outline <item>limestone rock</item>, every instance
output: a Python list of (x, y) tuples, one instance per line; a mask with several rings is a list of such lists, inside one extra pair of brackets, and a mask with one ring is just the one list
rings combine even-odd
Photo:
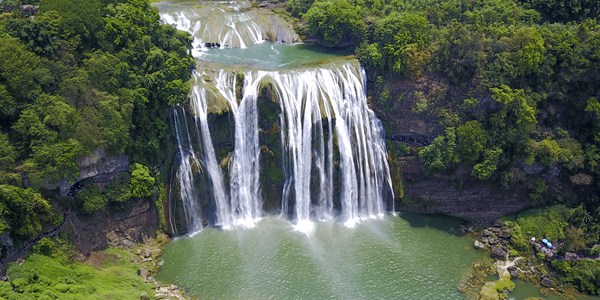
[(474, 248), (479, 249), (483, 249), (485, 248), (485, 244), (481, 243), (480, 241), (476, 240), (474, 243)]
[(146, 278), (148, 275), (148, 270), (144, 268), (140, 268), (138, 271), (138, 274), (144, 278)]
[(578, 255), (576, 253), (568, 252), (565, 255), (565, 260), (575, 260), (579, 259)]

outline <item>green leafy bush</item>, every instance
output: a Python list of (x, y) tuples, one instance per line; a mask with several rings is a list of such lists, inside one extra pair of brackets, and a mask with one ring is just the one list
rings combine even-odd
[(154, 184), (156, 180), (155, 178), (151, 176), (149, 169), (146, 166), (136, 163), (130, 167), (131, 175), (131, 180), (130, 184), (131, 194), (133, 197), (138, 198), (148, 197), (154, 194)]
[(45, 224), (51, 221), (53, 213), (50, 205), (40, 194), (35, 192), (31, 189), (25, 189), (9, 185), (0, 185), (0, 221), (0, 227), (9, 228), (14, 235), (23, 238), (33, 238), (43, 231)]
[(331, 1), (315, 2), (308, 11), (304, 14), (303, 18), (308, 24), (310, 34), (314, 36), (325, 45), (331, 47), (357, 45), (362, 39), (366, 31), (366, 26), (361, 13), (360, 7), (356, 6), (345, 0), (337, 0)]

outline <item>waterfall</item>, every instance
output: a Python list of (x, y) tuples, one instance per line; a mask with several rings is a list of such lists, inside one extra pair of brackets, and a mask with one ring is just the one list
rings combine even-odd
[[(357, 61), (344, 59), (324, 65), (282, 71), (240, 70), (238, 65), (226, 70), (218, 67), (237, 60), (236, 54), (246, 58), (249, 64), (259, 64), (265, 61), (299, 61), (298, 65), (311, 63), (315, 52), (308, 53), (298, 47), (285, 54), (271, 46), (271, 51), (262, 54), (261, 46), (248, 47), (263, 42), (264, 38), (287, 43), (299, 40), (290, 25), (278, 16), (253, 7), (251, 2), (203, 2), (202, 6), (180, 3), (185, 9), (158, 4), (162, 21), (194, 36), (193, 53), (204, 72), (194, 73), (193, 87), (190, 93), (189, 114), (181, 106), (173, 110), (173, 117), (180, 161), (175, 173), (189, 233), (200, 230), (203, 223), (228, 229), (239, 225), (251, 228), (264, 213), (263, 206), (268, 207), (268, 212), (291, 218), (298, 230), (311, 231), (313, 220), (339, 220), (350, 226), (365, 218), (382, 216), (385, 211), (385, 199), (393, 195), (382, 126), (367, 104), (365, 74)], [(269, 109), (277, 110), (268, 121), (270, 125), (268, 146), (264, 144), (267, 135), (259, 125), (260, 101), (270, 101)], [(269, 186), (260, 186), (265, 180), (261, 175), (269, 177)], [(281, 168), (274, 174), (284, 174), (270, 177), (273, 168)], [(269, 166), (261, 166), (261, 160), (270, 162)], [(217, 50), (231, 47), (245, 50)], [(202, 64), (202, 60), (213, 63), (209, 66)], [(278, 137), (281, 145), (275, 145)], [(260, 94), (268, 90), (269, 95)]]
[[(382, 126), (367, 104), (364, 71), (355, 63), (345, 63), (328, 67), (284, 72), (270, 71), (248, 71), (237, 74), (226, 70), (202, 75), (196, 74), (191, 100), (200, 148), (205, 151), (201, 159), (211, 186), (211, 198), (216, 207), (215, 224), (225, 228), (237, 225), (251, 226), (262, 216), (262, 197), (260, 183), (260, 146), (258, 119), (258, 98), (262, 85), (272, 84), (275, 100), (279, 104), (280, 112), (279, 117), (281, 146), (283, 159), (281, 166), (285, 174), (281, 202), (282, 215), (289, 215), (299, 227), (307, 226), (303, 230), (311, 230), (311, 221), (338, 218), (350, 227), (363, 218), (382, 216), (385, 212), (384, 197), (392, 191)], [(215, 152), (208, 122), (209, 106), (216, 107), (218, 101), (225, 102), (234, 125), (233, 148), (227, 166), (219, 165)], [(198, 164), (189, 135), (189, 130), (179, 128), (178, 124), (182, 123), (179, 110), (175, 110), (175, 128), (182, 160), (179, 173), (182, 200), (195, 202), (194, 193), (192, 165)], [(186, 204), (186, 211), (197, 211), (198, 205)], [(229, 190), (225, 188), (224, 171), (229, 175)], [(243, 74), (243, 83), (238, 82), (239, 74)], [(207, 90), (214, 94), (208, 98)]]
[[(187, 119), (185, 114), (185, 110), (177, 108), (173, 110), (174, 127), (176, 131), (176, 135), (178, 147), (178, 152), (180, 159), (180, 163), (176, 175), (179, 185), (180, 196), (184, 206), (184, 212), (189, 233), (190, 232), (196, 232), (202, 228), (201, 217), (201, 211), (198, 203), (196, 200), (196, 192), (193, 167), (199, 168), (200, 164), (195, 155), (190, 135), (188, 129)], [(181, 127), (183, 124), (183, 130)]]
[(216, 224), (226, 228), (230, 226), (233, 220), (230, 212), (231, 210), (228, 201), (228, 195), (224, 188), (222, 171), (217, 161), (207, 120), (208, 114), (208, 109), (206, 91), (204, 88), (200, 88), (201, 84), (201, 79), (199, 74), (195, 73), (194, 76), (195, 83), (192, 92), (191, 104), (195, 115), (196, 127), (199, 140), (203, 141), (205, 155), (204, 160), (211, 184), (213, 193), (212, 194), (216, 207), (217, 216)]
[(240, 10), (239, 7), (233, 6), (227, 9), (209, 6), (201, 9), (193, 9), (183, 12), (167, 13), (165, 12), (160, 14), (161, 19), (164, 23), (169, 24), (180, 30), (190, 33), (194, 38), (194, 55), (198, 56), (209, 48), (245, 48), (249, 45), (260, 43), (264, 40), (264, 35), (259, 25), (250, 18), (250, 16)]
[(258, 119), (256, 103), (258, 81), (253, 81), (250, 73), (246, 74), (241, 102), (239, 104), (236, 95), (236, 75), (221, 70), (216, 80), (216, 87), (221, 94), (228, 102), (234, 119), (235, 129), (234, 151), (229, 164), (230, 176), (231, 214), (235, 215), (238, 223), (248, 226), (256, 222), (262, 213), (262, 209), (259, 180), (259, 171), (260, 151), (258, 133)]
[[(337, 142), (340, 159), (339, 165), (340, 181), (341, 216), (344, 222), (351, 227), (359, 218), (382, 215), (384, 211), (383, 191), (388, 188), (392, 189), (381, 126), (373, 113), (367, 106), (363, 69), (351, 64), (345, 64), (340, 67), (312, 69), (284, 74), (274, 73), (270, 74), (276, 84), (281, 111), (282, 145), (285, 151), (287, 174), (286, 184), (284, 190), (284, 201), (293, 193), (295, 206), (294, 217), (298, 223), (310, 220), (312, 215), (319, 219), (331, 218), (333, 214), (333, 171), (335, 163), (333, 159), (333, 137)], [(319, 177), (319, 187), (310, 187), (310, 179), (313, 172)], [(316, 205), (311, 208), (311, 190), (317, 188), (318, 192)], [(331, 129), (334, 122), (335, 130)]]

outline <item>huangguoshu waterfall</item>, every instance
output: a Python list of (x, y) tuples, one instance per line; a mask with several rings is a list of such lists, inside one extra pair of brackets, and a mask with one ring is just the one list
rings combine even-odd
[[(252, 227), (265, 213), (277, 213), (293, 222), (298, 230), (310, 231), (314, 220), (338, 220), (350, 227), (362, 219), (384, 216), (387, 199), (393, 198), (392, 186), (382, 125), (367, 105), (365, 73), (356, 60), (344, 58), (332, 61), (316, 66), (269, 70), (254, 67), (224, 66), (211, 69), (198, 62), (188, 107), (177, 107), (172, 114), (178, 150), (177, 163), (174, 171), (177, 194), (182, 201), (187, 231), (192, 234), (208, 224), (226, 229), (238, 226)], [(194, 12), (162, 13), (163, 21), (193, 34), (195, 41), (193, 54), (200, 60), (207, 51), (229, 51), (224, 47), (241, 48), (262, 42), (267, 35), (243, 12), (235, 8), (216, 24), (208, 18), (193, 20)], [(261, 143), (260, 108), (262, 102), (269, 102), (278, 106), (276, 129), (279, 133), (279, 145), (281, 156), (277, 166), (284, 175), (277, 199), (265, 199), (262, 183), (261, 155), (271, 150)], [(214, 135), (223, 130), (230, 131), (229, 154), (224, 158), (218, 158)], [(227, 128), (211, 128), (211, 119), (227, 115)], [(265, 201), (277, 203), (266, 212), (263, 208)], [(209, 49), (206, 45), (217, 45), (220, 49)], [(204, 189), (197, 187), (200, 181), (205, 182)], [(207, 192), (209, 201), (201, 203), (200, 198), (206, 198)], [(226, 11), (218, 7), (220, 14)], [(279, 41), (286, 38), (274, 38)]]
[[(244, 73), (242, 95), (236, 95), (236, 74), (222, 70), (216, 73), (213, 79), (206, 81), (197, 73), (190, 104), (193, 109), (195, 124), (182, 129), (180, 120), (175, 123), (182, 160), (177, 175), (179, 179), (187, 215), (198, 215), (198, 210), (194, 204), (195, 190), (190, 177), (194, 176), (192, 169), (198, 162), (194, 147), (203, 149), (202, 163), (212, 187), (212, 196), (216, 205), (216, 224), (226, 228), (239, 223), (250, 224), (262, 215), (262, 198), (260, 192), (259, 160), (260, 152), (257, 104), (257, 97), (261, 84), (272, 84), (281, 110), (279, 121), (281, 128), (281, 145), (285, 159), (282, 163), (285, 173), (285, 182), (281, 204), (282, 214), (290, 215), (298, 224), (312, 219), (331, 219), (337, 214), (349, 225), (360, 218), (378, 216), (385, 212), (384, 197), (386, 192), (391, 193), (391, 185), (381, 124), (367, 105), (362, 69), (357, 64), (346, 63), (336, 66), (284, 72), (252, 71)], [(215, 157), (210, 130), (207, 123), (208, 113), (207, 108), (211, 98), (226, 102), (234, 119), (235, 129), (234, 150), (227, 169), (230, 175), (230, 183), (227, 189), (223, 180), (223, 172)], [(340, 207), (334, 208), (334, 176), (339, 176), (339, 196)], [(181, 142), (190, 140), (190, 131), (198, 131), (202, 142), (197, 145)], [(317, 199), (311, 199), (311, 191), (317, 189)], [(318, 177), (317, 184), (310, 185), (312, 176)], [(207, 90), (215, 91), (213, 97), (208, 97)], [(173, 115), (180, 114), (178, 109)]]

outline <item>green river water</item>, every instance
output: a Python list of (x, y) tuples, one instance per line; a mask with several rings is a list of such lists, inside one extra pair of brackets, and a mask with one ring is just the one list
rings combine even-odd
[(200, 299), (465, 299), (457, 289), (459, 282), (470, 270), (472, 262), (480, 258), (482, 254), (472, 249), (472, 240), (465, 236), (460, 237), (454, 233), (460, 222), (455, 219), (404, 214), (400, 216), (387, 216), (379, 220), (369, 220), (350, 229), (336, 222), (317, 223), (315, 232), (309, 235), (295, 231), (289, 221), (273, 217), (265, 217), (254, 228), (223, 231), (216, 229), (206, 229), (193, 236), (179, 238), (166, 247), (157, 279), (178, 284)]

